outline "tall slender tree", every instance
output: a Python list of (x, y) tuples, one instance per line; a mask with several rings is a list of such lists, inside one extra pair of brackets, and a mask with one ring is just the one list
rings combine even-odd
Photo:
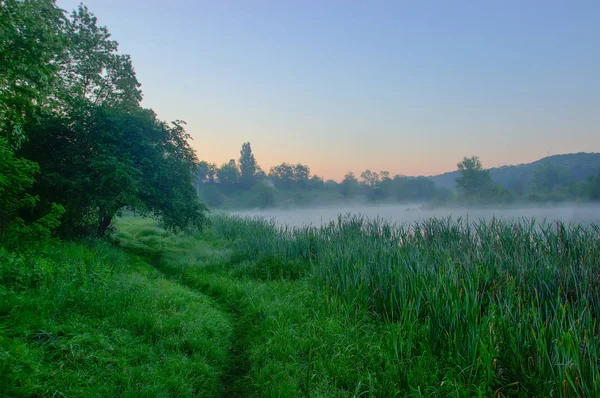
[(239, 165), (240, 169), (240, 182), (245, 188), (251, 187), (255, 183), (256, 177), (257, 166), (256, 161), (251, 148), (250, 142), (244, 142), (242, 146), (240, 153)]

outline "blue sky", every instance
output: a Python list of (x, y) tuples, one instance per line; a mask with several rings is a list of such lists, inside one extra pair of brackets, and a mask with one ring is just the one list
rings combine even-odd
[[(308, 164), (314, 173), (339, 180), (347, 171), (388, 170), (393, 174), (428, 175), (453, 170), (463, 156), (479, 155), (486, 167), (529, 162), (552, 153), (600, 152), (600, 1), (241, 1), (88, 0), (84, 2), (120, 44), (120, 51), (131, 54), (145, 97), (143, 105), (154, 109), (163, 120), (185, 119), (199, 158), (220, 164), (238, 156), (242, 142), (250, 141), (258, 161), (265, 169), (283, 161)], [(58, 6), (71, 11), (80, 1), (58, 0)]]

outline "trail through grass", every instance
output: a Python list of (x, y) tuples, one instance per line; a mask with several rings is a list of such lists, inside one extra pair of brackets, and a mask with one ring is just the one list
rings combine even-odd
[(144, 259), (150, 264), (175, 282), (186, 285), (214, 299), (214, 303), (219, 310), (226, 315), (230, 323), (232, 332), (230, 338), (227, 359), (221, 379), (221, 385), (220, 394), (225, 397), (236, 397), (247, 396), (246, 386), (248, 384), (244, 379), (247, 375), (249, 367), (249, 362), (247, 350), (246, 333), (251, 321), (246, 319), (246, 312), (239, 308), (240, 302), (226, 300), (216, 290), (208, 289), (206, 285), (189, 283), (179, 274), (166, 264), (175, 257), (190, 255), (184, 248), (180, 247), (180, 238), (166, 233), (150, 223), (146, 220), (129, 218), (121, 221), (118, 235), (122, 248), (130, 254)]
[(592, 396), (600, 392), (598, 361), (599, 347), (596, 320), (599, 313), (600, 237), (599, 227), (556, 224), (510, 223), (495, 220), (472, 224), (446, 219), (430, 220), (414, 226), (396, 226), (351, 215), (321, 228), (281, 228), (266, 220), (221, 216), (213, 218), (213, 228), (201, 234), (173, 236), (147, 242), (149, 250), (160, 246), (162, 253), (156, 267), (172, 278), (214, 298), (229, 312), (236, 308), (237, 330), (242, 331), (243, 357), (247, 367), (233, 378), (234, 392), (248, 396)]
[(513, 397), (557, 397), (596, 396), (600, 394), (598, 319), (600, 312), (600, 229), (597, 225), (580, 226), (497, 223), (466, 224), (450, 220), (431, 220), (415, 226), (396, 226), (355, 216), (345, 217), (322, 228), (280, 228), (262, 219), (214, 216), (211, 227), (203, 232), (167, 233), (150, 220), (130, 217), (120, 219), (115, 239), (120, 249), (105, 243), (74, 243), (10, 253), (0, 249), (0, 359), (1, 394), (11, 396), (118, 396), (341, 397)]
[(222, 375), (227, 364), (229, 346), (233, 336), (233, 328), (228, 314), (221, 311), (212, 299), (166, 279), (142, 261), (127, 257), (121, 251), (102, 243), (65, 243), (25, 253), (0, 253), (0, 396), (140, 396), (151, 397), (196, 396), (212, 397), (220, 394)]

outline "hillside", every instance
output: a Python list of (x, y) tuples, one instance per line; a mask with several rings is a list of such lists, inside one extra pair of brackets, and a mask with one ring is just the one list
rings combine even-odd
[[(589, 176), (600, 173), (600, 153), (582, 153), (556, 155), (545, 157), (534, 162), (515, 165), (509, 165), (490, 169), (490, 173), (494, 182), (508, 188), (528, 184), (532, 171), (541, 165), (548, 164), (560, 166), (567, 170), (571, 180), (578, 182), (586, 180)], [(430, 177), (438, 187), (451, 189), (455, 188), (455, 180), (458, 175), (458, 171), (454, 171)]]

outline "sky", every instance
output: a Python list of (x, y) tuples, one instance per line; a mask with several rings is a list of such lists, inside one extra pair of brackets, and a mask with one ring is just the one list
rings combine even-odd
[[(145, 96), (142, 105), (153, 109), (163, 121), (185, 120), (199, 159), (221, 164), (238, 157), (242, 142), (249, 141), (258, 163), (266, 170), (281, 162), (309, 164), (312, 173), (339, 181), (349, 170), (357, 174), (366, 169), (406, 175), (431, 175), (454, 170), (463, 156), (479, 155), (485, 167), (525, 163), (553, 154), (600, 151), (600, 1), (556, 0), (534, 1), (389, 1), (311, 0), (298, 1), (86, 0), (86, 4), (119, 43), (119, 52), (130, 54)], [(57, 0), (58, 7), (71, 11), (81, 1)]]

